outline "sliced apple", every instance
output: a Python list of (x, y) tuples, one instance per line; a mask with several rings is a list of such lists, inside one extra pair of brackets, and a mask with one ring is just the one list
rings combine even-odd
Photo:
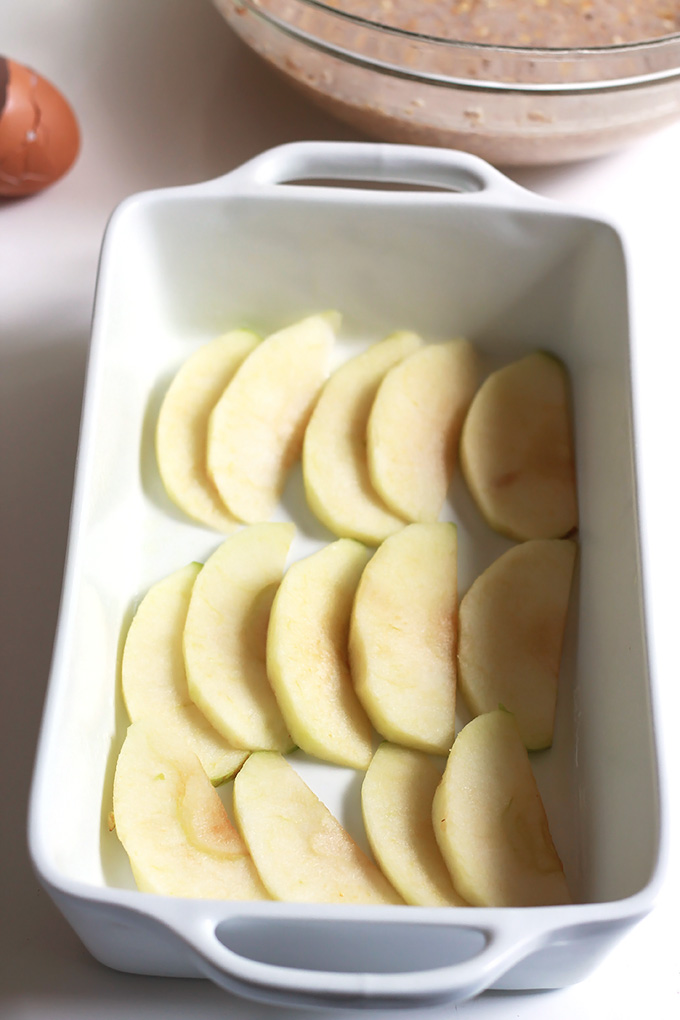
[(113, 785), (113, 808), (116, 832), (128, 855), (135, 880), (141, 891), (176, 896), (238, 900), (269, 899), (245, 844), (232, 824), (222, 803), (196, 756), (181, 742), (170, 740), (149, 720), (140, 720), (130, 726), (118, 758)]
[(274, 899), (293, 902), (367, 904), (403, 902), (373, 862), (364, 853), (288, 762), (279, 753), (259, 752), (250, 756), (234, 782), (234, 810), (237, 823), (265, 886)]
[(160, 475), (168, 495), (187, 515), (217, 530), (228, 533), (236, 529), (239, 523), (225, 507), (207, 471), (206, 450), (209, 417), (219, 398), (241, 364), (257, 345), (260, 339), (250, 331), (236, 329), (202, 346), (184, 362), (170, 384), (162, 403), (156, 427), (156, 454)]
[(378, 747), (362, 783), (362, 811), (366, 833), (373, 853), (383, 872), (408, 904), (427, 906), (462, 906), (467, 904), (454, 888), (434, 835), (432, 820), (432, 806), (434, 794), (441, 779), (441, 773), (430, 757), (423, 752), (385, 742)]
[(570, 897), (562, 865), (550, 834), (547, 817), (526, 750), (513, 716), (501, 709), (476, 717), (461, 730), (451, 750), (443, 777), (434, 798), (433, 819), (436, 837), (456, 888), (470, 904), (477, 906), (537, 906), (569, 903)]
[(208, 425), (207, 456), (208, 471), (224, 503), (235, 516), (245, 522), (266, 521), (271, 517), (280, 498), (290, 467), (300, 456), (304, 432), (317, 397), (330, 369), (330, 355), (341, 318), (336, 311), (312, 316), (270, 335), (257, 346), (243, 363), (213, 409)]
[(463, 338), (448, 342), (429, 345), (413, 353), (388, 371), (380, 385), (368, 419), (367, 434), (367, 450), (369, 474), (373, 487), (394, 514), (409, 521), (436, 522), (441, 512), (456, 464), (460, 431), (478, 382), (477, 355), (471, 343)]
[(461, 601), (459, 612), (458, 677), (460, 691), (471, 713), (478, 716), (502, 706), (513, 714), (527, 748), (533, 750), (549, 747), (552, 742), (561, 657), (577, 544), (567, 539), (529, 540), (513, 547), (490, 565), (474, 582)]
[(354, 691), (350, 675), (347, 648), (350, 614), (356, 588), (370, 552), (361, 543), (348, 539), (340, 539), (290, 566), (284, 577), (273, 602), (267, 638), (267, 671), (290, 734), (301, 749), (324, 760), (359, 769), (367, 768), (372, 756), (372, 727)]
[(357, 590), (351, 618), (349, 645), (351, 673), (357, 694), (375, 728), (388, 740), (425, 751), (447, 754), (454, 738), (456, 682), (455, 641), (457, 605), (457, 533), (455, 524), (435, 522), (431, 524), (413, 523), (386, 539), (366, 566)]
[(366, 448), (366, 430), (370, 411), (379, 385), (388, 370), (421, 345), (422, 341), (413, 332), (399, 332), (381, 341), (348, 361), (334, 372), (325, 385), (307, 427), (303, 448), (303, 476), (307, 502), (318, 519), (335, 534), (375, 545), (404, 526), (405, 520), (390, 512), (373, 488), (369, 477)]
[(248, 527), (227, 538), (205, 563), (193, 586), (183, 634), (184, 657), (190, 696), (212, 725), (235, 747), (247, 750), (261, 749), (290, 750), (293, 746), (267, 676), (266, 665), (266, 635), (272, 601), (282, 576), (295, 528), (289, 523), (267, 523)]
[(153, 585), (140, 602), (127, 634), (122, 657), (122, 692), (131, 722), (144, 718), (153, 718), (159, 728), (170, 732), (176, 741), (184, 741), (196, 754), (211, 781), (216, 784), (232, 776), (241, 766), (247, 756), (247, 751), (234, 749), (212, 726), (190, 698), (183, 657), (182, 638), (192, 588), (202, 566), (193, 562)]
[(578, 514), (568, 378), (564, 365), (553, 356), (543, 352), (535, 352), (492, 373), (484, 382), (473, 399), (462, 430), (460, 450), (461, 468), (470, 491), (483, 516), (494, 529), (516, 540), (564, 537), (578, 525)]

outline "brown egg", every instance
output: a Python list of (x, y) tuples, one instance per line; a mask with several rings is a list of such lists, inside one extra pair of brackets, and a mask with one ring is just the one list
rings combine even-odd
[(80, 139), (78, 124), (71, 106), (60, 92), (42, 76), (15, 61), (0, 57), (0, 197), (16, 197), (32, 194), (54, 183), (71, 167), (79, 151)]

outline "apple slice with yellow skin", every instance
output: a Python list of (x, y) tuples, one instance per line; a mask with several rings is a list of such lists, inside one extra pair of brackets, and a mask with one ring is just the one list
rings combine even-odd
[(113, 809), (116, 832), (128, 855), (137, 886), (142, 891), (174, 896), (239, 900), (260, 900), (270, 898), (260, 880), (244, 841), (232, 824), (218, 795), (194, 754), (184, 744), (170, 739), (150, 720), (140, 720), (130, 725), (118, 758), (113, 784)]
[(180, 569), (153, 585), (140, 602), (127, 634), (123, 651), (121, 672), (123, 697), (131, 721), (153, 717), (159, 729), (167, 730), (177, 741), (183, 741), (198, 757), (211, 782), (219, 784), (237, 772), (247, 757), (247, 751), (234, 749), (212, 726), (190, 698), (183, 657), (183, 631), (194, 582), (201, 569), (201, 564), (193, 563)]
[(373, 488), (369, 476), (366, 447), (366, 431), (370, 412), (378, 388), (386, 372), (421, 345), (421, 339), (412, 332), (399, 332), (384, 339), (348, 361), (334, 372), (324, 386), (305, 433), (303, 449), (303, 478), (308, 505), (317, 518), (337, 536), (352, 538), (375, 546), (406, 523), (388, 509)]
[(230, 533), (240, 525), (224, 505), (207, 471), (206, 450), (209, 417), (216, 403), (241, 364), (259, 343), (259, 338), (248, 330), (234, 330), (202, 346), (185, 361), (173, 379), (163, 399), (156, 427), (156, 454), (160, 475), (169, 497), (190, 517), (219, 531)]
[(570, 896), (561, 862), (550, 834), (547, 817), (526, 750), (513, 716), (501, 708), (475, 718), (460, 731), (450, 752), (444, 774), (433, 800), (433, 821), (436, 837), (456, 889), (473, 906), (502, 907), (554, 905), (570, 903)]
[(350, 614), (356, 588), (369, 556), (367, 548), (355, 540), (339, 539), (289, 567), (274, 598), (267, 636), (267, 671), (288, 729), (294, 741), (302, 750), (323, 760), (359, 769), (367, 769), (373, 750), (373, 729), (354, 691), (350, 675), (347, 648)]
[(578, 526), (578, 519), (573, 440), (571, 427), (569, 382), (565, 366), (551, 355), (539, 350), (492, 373), (484, 382), (475, 395), (463, 426), (460, 445), (461, 468), (469, 489), (482, 514), (492, 528), (516, 540), (564, 537)]
[(351, 673), (357, 694), (375, 728), (388, 740), (431, 753), (447, 754), (453, 742), (455, 729), (456, 674), (455, 647), (457, 604), (457, 531), (454, 523), (436, 522), (431, 524), (413, 523), (386, 539), (376, 551), (363, 572), (356, 594), (351, 617), (349, 647)]
[(258, 752), (251, 755), (237, 776), (234, 785), (234, 810), (237, 824), (255, 863), (262, 881), (272, 898), (283, 901), (315, 903), (378, 904), (402, 903), (401, 899), (375, 864), (359, 847), (293, 768), (279, 753)]
[(270, 519), (280, 498), (291, 466), (300, 456), (305, 429), (320, 390), (329, 373), (331, 352), (341, 319), (337, 312), (328, 312), (309, 317), (268, 336), (252, 352), (238, 370), (211, 413), (208, 426), (207, 453), (208, 471), (223, 501), (233, 515), (245, 522), (258, 522)]
[(269, 749), (289, 751), (293, 745), (267, 676), (266, 665), (266, 636), (272, 601), (283, 574), (286, 559), (295, 531), (294, 525), (287, 523), (266, 523), (247, 527), (227, 538), (209, 558), (194, 582), (183, 634), (183, 650), (190, 697), (209, 721), (233, 746), (244, 750)]
[(513, 713), (525, 744), (530, 751), (546, 748), (552, 744), (560, 664), (577, 546), (569, 539), (536, 539), (512, 547), (488, 567), (474, 582), (461, 601), (459, 609), (458, 677), (459, 689), (472, 715), (479, 715), (502, 706)]
[(362, 811), (366, 833), (373, 853), (383, 872), (408, 904), (426, 906), (466, 906), (466, 902), (455, 890), (435, 838), (432, 822), (432, 806), (434, 794), (441, 779), (441, 773), (430, 757), (423, 752), (386, 742), (378, 747), (366, 773), (362, 786)]
[(388, 371), (380, 385), (369, 416), (367, 431), (367, 449), (369, 473), (373, 486), (392, 512), (409, 521), (433, 522), (439, 518), (455, 469), (461, 428), (478, 383), (477, 356), (472, 344), (463, 338), (428, 346), (416, 351)]

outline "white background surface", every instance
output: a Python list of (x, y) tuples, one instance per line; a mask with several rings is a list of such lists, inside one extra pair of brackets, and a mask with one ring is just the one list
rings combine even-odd
[[(34, 881), (25, 846), (25, 818), (31, 771), (57, 616), (98, 252), (107, 218), (120, 199), (141, 189), (198, 181), (222, 174), (269, 146), (292, 140), (360, 137), (303, 103), (239, 44), (206, 0), (4, 0), (0, 8), (0, 52), (32, 66), (59, 85), (72, 101), (82, 125), (83, 147), (77, 166), (60, 184), (30, 200), (0, 203), (0, 537), (0, 656), (0, 832), (0, 1016), (5, 1020), (157, 1020), (173, 1018), (260, 1020), (291, 1014), (230, 998), (207, 982), (152, 979), (111, 973), (92, 959)], [(661, 739), (671, 803), (672, 855), (680, 861), (680, 745), (674, 733), (680, 708), (677, 647), (680, 556), (678, 537), (680, 434), (680, 125), (614, 156), (569, 168), (516, 172), (514, 178), (539, 192), (610, 216), (622, 231), (630, 256), (635, 335), (634, 355), (642, 506), (646, 527), (651, 648), (660, 712)], [(680, 867), (672, 866), (660, 905), (616, 949), (586, 982), (568, 990), (546, 993), (485, 996), (471, 1003), (428, 1011), (426, 1017), (505, 1018), (560, 1020), (651, 1017), (664, 1020), (680, 1017)], [(333, 1014), (313, 1012), (309, 1020)]]

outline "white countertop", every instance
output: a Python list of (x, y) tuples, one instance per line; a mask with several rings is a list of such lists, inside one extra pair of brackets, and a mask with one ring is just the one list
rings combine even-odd
[[(135, 977), (108, 971), (91, 958), (35, 881), (25, 846), (25, 820), (31, 770), (57, 615), (98, 252), (107, 218), (120, 199), (142, 189), (197, 181), (221, 175), (264, 149), (289, 140), (359, 137), (301, 101), (242, 47), (205, 0), (4, 0), (0, 12), (0, 50), (57, 82), (75, 106), (83, 131), (83, 151), (73, 171), (53, 188), (28, 201), (0, 203), (0, 344), (2, 599), (0, 745), (2, 784), (0, 1014), (4, 1020), (104, 1020), (127, 1016), (145, 1020), (173, 1018), (263, 1020), (285, 1012), (232, 999), (207, 982)], [(644, 516), (648, 526), (650, 633), (662, 719), (661, 740), (671, 795), (672, 852), (680, 860), (680, 743), (672, 732), (680, 707), (675, 649), (680, 568), (678, 454), (680, 438), (680, 124), (612, 157), (569, 168), (516, 172), (515, 179), (534, 190), (609, 216), (620, 228), (629, 253), (636, 344), (633, 353), (638, 411), (639, 466)], [(537, 994), (487, 995), (471, 1003), (428, 1011), (428, 1017), (510, 1018), (551, 1020), (649, 1017), (671, 1020), (680, 1014), (680, 868), (672, 867), (659, 908), (622, 941), (588, 981), (567, 990)]]

